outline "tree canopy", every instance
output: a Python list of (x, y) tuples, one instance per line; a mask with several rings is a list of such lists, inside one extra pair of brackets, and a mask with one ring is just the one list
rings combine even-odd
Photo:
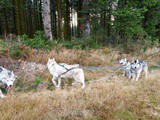
[(51, 27), (52, 40), (63, 40), (70, 41), (74, 37), (78, 38), (91, 37), (93, 38), (93, 41), (106, 44), (116, 44), (125, 43), (129, 41), (135, 42), (141, 40), (147, 40), (151, 42), (159, 41), (160, 37), (160, 0), (44, 0), (0, 0), (0, 36), (10, 34), (22, 35), (25, 34), (32, 38), (36, 31), (44, 31), (44, 25), (46, 22), (46, 18), (45, 20), (43, 14), (44, 13), (43, 8), (45, 4), (44, 2), (49, 2), (45, 5), (49, 5), (50, 12), (48, 14), (51, 18), (51, 22), (47, 22)]

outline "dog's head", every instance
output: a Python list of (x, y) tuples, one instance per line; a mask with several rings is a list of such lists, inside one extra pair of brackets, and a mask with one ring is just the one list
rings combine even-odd
[(131, 68), (136, 71), (138, 70), (140, 66), (139, 61), (140, 60), (133, 60), (131, 64)]
[(127, 63), (127, 59), (125, 58), (122, 59), (118, 62), (123, 65), (126, 65)]
[(4, 79), (2, 81), (6, 86), (7, 90), (9, 90), (9, 92), (12, 88), (13, 84), (16, 79), (16, 77), (13, 72), (14, 71), (10, 72), (7, 72), (5, 75)]
[(56, 63), (55, 58), (50, 59), (49, 57), (47, 64), (48, 67), (53, 64)]

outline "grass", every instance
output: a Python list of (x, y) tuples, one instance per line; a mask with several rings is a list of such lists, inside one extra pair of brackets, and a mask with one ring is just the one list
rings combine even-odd
[[(68, 120), (72, 119), (77, 120), (81, 119), (92, 120), (99, 120), (103, 119), (108, 120), (160, 120), (160, 89), (160, 69), (153, 67), (160, 63), (159, 59), (159, 54), (151, 57), (147, 53), (142, 56), (136, 56), (140, 59), (141, 58), (147, 59), (149, 66), (149, 75), (147, 80), (146, 80), (143, 72), (138, 82), (129, 79), (121, 76), (122, 70), (115, 75), (107, 80), (103, 82), (92, 83), (87, 85), (86, 89), (82, 90), (80, 84), (76, 84), (71, 87), (64, 87), (61, 89), (53, 89), (52, 91), (47, 89), (47, 86), (38, 86), (42, 89), (18, 92), (14, 91), (8, 94), (6, 99), (0, 99), (0, 120), (11, 120), (9, 119), (17, 120), (52, 120), (61, 119)], [(88, 51), (76, 50), (71, 50), (63, 48), (57, 54), (55, 49), (49, 52), (37, 51), (37, 53), (32, 55), (28, 61), (34, 61), (39, 62), (45, 64), (49, 56), (50, 57), (55, 57), (58, 62), (65, 62), (71, 64), (76, 63), (87, 66), (90, 65), (98, 66), (99, 65), (106, 66), (106, 68), (102, 69), (94, 70), (85, 69), (85, 76), (87, 80), (95, 80), (108, 75), (114, 71), (107, 68), (109, 66), (118, 66), (117, 58), (122, 56), (126, 56), (130, 61), (133, 58), (131, 54), (120, 54), (112, 49), (109, 52), (105, 50), (92, 50)], [(39, 82), (42, 78), (37, 77), (31, 82)], [(23, 81), (30, 79), (23, 77)]]

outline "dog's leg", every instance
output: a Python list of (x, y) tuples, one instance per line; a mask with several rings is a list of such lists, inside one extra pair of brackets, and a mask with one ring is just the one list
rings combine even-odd
[(85, 82), (84, 80), (82, 83), (82, 87), (80, 88), (84, 89), (86, 87)]
[(140, 76), (140, 73), (142, 72), (138, 72), (137, 75), (136, 80), (137, 82)]
[(132, 80), (136, 79), (135, 78), (135, 73), (132, 73)]
[(56, 86), (57, 88), (60, 87), (61, 83), (61, 78), (59, 76), (58, 81), (58, 85)]
[(52, 80), (52, 84), (53, 82), (54, 86), (58, 86), (57, 85), (56, 81), (55, 81), (57, 77), (55, 76), (53, 76)]
[(129, 70), (129, 80), (131, 78), (132, 74)]
[(0, 98), (2, 98), (7, 97), (3, 95), (1, 89), (0, 92)]
[(145, 73), (145, 77), (148, 78), (148, 66), (145, 68), (144, 69)]
[(125, 69), (122, 75), (123, 76), (125, 76), (126, 73)]

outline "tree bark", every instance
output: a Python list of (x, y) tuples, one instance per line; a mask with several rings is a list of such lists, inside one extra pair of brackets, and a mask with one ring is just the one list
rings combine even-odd
[(41, 12), (42, 14), (42, 0), (40, 0), (39, 5), (39, 12), (40, 22), (39, 20), (40, 24), (40, 30), (43, 30), (43, 20)]
[(90, 21), (89, 8), (89, 0), (84, 0), (83, 4), (84, 16), (84, 27), (83, 36), (86, 37), (90, 36)]
[(44, 29), (47, 40), (48, 40), (52, 41), (53, 40), (51, 26), (51, 22), (50, 9), (50, 0), (44, 0), (43, 3), (43, 19)]
[(69, 7), (70, 3), (69, 0), (65, 0), (65, 10), (64, 23), (64, 38), (65, 40), (69, 40), (70, 42), (71, 38), (71, 31), (70, 18), (70, 5)]
[(62, 37), (63, 34), (62, 29), (62, 1), (61, 0), (57, 0), (57, 4), (58, 18), (58, 39), (61, 40), (63, 39), (63, 35)]
[(4, 18), (5, 26), (4, 30), (7, 35), (9, 32), (8, 24), (7, 15), (6, 8), (5, 7), (3, 8)]
[(85, 0), (78, 0), (78, 5), (77, 18), (77, 24), (78, 22), (77, 31), (77, 36), (78, 38), (82, 37), (83, 33), (83, 12), (82, 14), (83, 2)]
[(56, 1), (55, 0), (51, 0), (51, 17), (52, 25), (51, 23), (52, 27), (52, 33), (55, 39), (57, 39), (57, 22), (56, 9)]
[(27, 32), (27, 27), (25, 13), (25, 0), (21, 0), (19, 1), (20, 5), (20, 12), (21, 16), (20, 14), (21, 18), (20, 21), (21, 19), (21, 24), (22, 32), (21, 30), (22, 34), (26, 34)]
[(20, 24), (21, 26), (20, 21), (19, 10), (20, 12), (19, 7), (19, 0), (15, 0), (15, 8), (16, 22), (16, 31), (17, 35), (21, 35), (21, 31)]

